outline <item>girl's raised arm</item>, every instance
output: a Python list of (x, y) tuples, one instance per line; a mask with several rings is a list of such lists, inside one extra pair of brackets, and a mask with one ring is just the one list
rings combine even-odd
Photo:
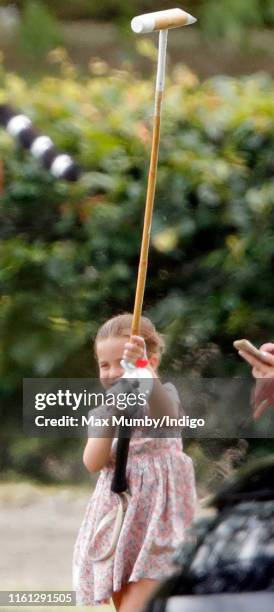
[(85, 447), (83, 455), (83, 462), (88, 471), (92, 473), (95, 473), (99, 471), (108, 464), (110, 459), (112, 442), (113, 438), (111, 437), (105, 438), (101, 438), (89, 438)]

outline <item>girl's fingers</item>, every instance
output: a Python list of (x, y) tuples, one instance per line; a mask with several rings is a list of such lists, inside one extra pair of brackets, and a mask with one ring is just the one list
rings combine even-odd
[(133, 335), (130, 339), (130, 342), (126, 342), (125, 345), (123, 356), (124, 359), (128, 361), (134, 362), (141, 358), (147, 357), (146, 356), (146, 348), (144, 339), (140, 336)]
[(139, 354), (144, 351), (139, 347), (135, 346), (132, 344), (126, 344), (124, 350), (125, 351), (126, 351), (133, 354), (138, 354), (139, 356)]
[(144, 350), (142, 347), (134, 345), (131, 343), (126, 343), (123, 355), (123, 358), (129, 360), (134, 361), (144, 356)]
[(145, 347), (145, 343), (144, 339), (140, 336), (133, 335), (132, 337), (131, 335), (131, 342), (134, 342), (137, 346), (144, 347)]
[(123, 358), (129, 359), (132, 360), (136, 360), (142, 357), (142, 353), (138, 352), (125, 350), (123, 354)]
[(125, 349), (134, 350), (144, 350), (145, 348), (145, 343), (143, 339), (141, 338), (140, 338), (137, 340), (135, 339), (139, 337), (132, 336), (131, 341), (126, 343), (125, 345)]
[(129, 348), (125, 348), (124, 351), (125, 352), (127, 352), (129, 354), (138, 354), (138, 355), (144, 351), (140, 351), (140, 349), (132, 348), (134, 349)]

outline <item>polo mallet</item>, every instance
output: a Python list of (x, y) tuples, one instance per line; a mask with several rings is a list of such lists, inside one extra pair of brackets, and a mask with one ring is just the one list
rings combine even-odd
[[(168, 30), (196, 23), (196, 18), (180, 9), (176, 8), (142, 15), (133, 18), (131, 24), (132, 29), (136, 34), (149, 33), (159, 30), (159, 40), (157, 74), (156, 80), (155, 101), (151, 155), (150, 162), (142, 239), (135, 297), (134, 310), (131, 331), (131, 335), (138, 335), (139, 331), (147, 273), (149, 245), (155, 193), (160, 135), (161, 111), (165, 77), (166, 53)], [(115, 470), (111, 486), (111, 490), (116, 493), (122, 493), (127, 490), (126, 469), (129, 447), (130, 437), (124, 437), (121, 427), (118, 434)], [(144, 379), (151, 378), (151, 372), (145, 368), (136, 368), (123, 360), (122, 364), (125, 369), (125, 377)]]

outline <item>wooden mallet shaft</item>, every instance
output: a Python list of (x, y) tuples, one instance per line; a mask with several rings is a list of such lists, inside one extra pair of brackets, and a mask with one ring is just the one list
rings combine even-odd
[(131, 23), (131, 27), (135, 33), (140, 33), (151, 32), (155, 30), (160, 30), (159, 35), (159, 43), (157, 73), (155, 95), (155, 110), (154, 114), (152, 144), (145, 209), (143, 230), (135, 298), (132, 324), (131, 335), (138, 335), (140, 325), (147, 274), (149, 245), (154, 203), (158, 161), (159, 144), (160, 140), (161, 110), (163, 96), (165, 76), (166, 53), (168, 29), (189, 25), (196, 22), (196, 19), (191, 15), (180, 9), (172, 9), (141, 15), (134, 18)]

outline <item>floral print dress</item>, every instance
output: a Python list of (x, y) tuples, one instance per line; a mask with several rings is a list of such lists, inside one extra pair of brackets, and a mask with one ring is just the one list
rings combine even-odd
[[(90, 544), (100, 522), (118, 503), (118, 496), (110, 489), (115, 465), (115, 451), (117, 439), (113, 443), (110, 461), (100, 472), (96, 487), (90, 499), (76, 542), (73, 555), (73, 588), (76, 592), (76, 601), (78, 605), (87, 605), (108, 604), (114, 591), (119, 591), (125, 583), (138, 581), (143, 578), (161, 580), (175, 572), (172, 557), (175, 551), (185, 538), (185, 531), (192, 521), (196, 507), (196, 497), (195, 480), (192, 460), (184, 453), (181, 438), (144, 438), (137, 427), (133, 433), (130, 441), (127, 468), (127, 480), (131, 497), (126, 511), (114, 555), (100, 561), (91, 561), (90, 556)], [(114, 526), (110, 526), (96, 542), (93, 552), (98, 558), (108, 547)], [(165, 387), (174, 399), (178, 399), (177, 391), (171, 383), (165, 383)]]

